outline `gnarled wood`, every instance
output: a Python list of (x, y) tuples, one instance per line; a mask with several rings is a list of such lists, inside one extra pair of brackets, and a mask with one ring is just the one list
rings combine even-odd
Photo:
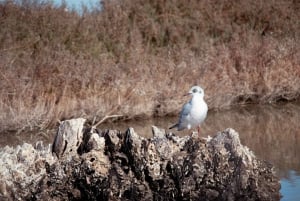
[(63, 143), (58, 143), (56, 138), (54, 145), (55, 152), (60, 158), (52, 157), (50, 149), (40, 144), (35, 147), (25, 144), (14, 149), (8, 147), (0, 149), (0, 176), (4, 179), (0, 180), (0, 193), (1, 199), (38, 200), (280, 200), (280, 186), (278, 178), (275, 176), (273, 167), (267, 163), (256, 158), (251, 151), (240, 143), (239, 136), (232, 128), (218, 133), (213, 138), (201, 139), (196, 135), (192, 136), (178, 137), (172, 133), (168, 133), (153, 126), (153, 138), (149, 139), (144, 138), (135, 133), (131, 127), (124, 133), (113, 130), (98, 132), (94, 129), (83, 127), (84, 119), (64, 121), (59, 128), (59, 136), (67, 136), (68, 143), (67, 148), (61, 149)]
[(67, 120), (60, 123), (55, 139), (53, 143), (52, 150), (56, 155), (57, 157), (61, 157), (64, 155), (70, 156), (74, 154), (77, 154), (77, 150), (81, 143), (82, 143), (83, 135), (83, 127), (84, 123), (86, 120), (82, 118), (78, 118), (78, 119)]

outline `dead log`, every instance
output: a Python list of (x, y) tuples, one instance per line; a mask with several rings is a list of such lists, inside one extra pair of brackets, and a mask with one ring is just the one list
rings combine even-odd
[[(258, 159), (247, 147), (241, 145), (238, 133), (230, 129), (217, 133), (215, 137), (205, 139), (194, 136), (179, 137), (172, 133), (167, 133), (163, 130), (153, 127), (153, 138), (146, 139), (136, 134), (131, 127), (124, 133), (113, 130), (100, 131), (90, 128), (84, 127), (84, 120), (74, 120), (64, 121), (60, 126), (58, 135), (68, 136), (67, 141), (72, 143), (57, 143), (57, 136), (52, 150), (39, 144), (35, 147), (25, 144), (16, 148), (5, 147), (0, 149), (0, 200), (280, 200), (280, 184), (278, 179), (275, 175), (273, 167), (268, 163)], [(50, 154), (53, 150), (59, 158)]]

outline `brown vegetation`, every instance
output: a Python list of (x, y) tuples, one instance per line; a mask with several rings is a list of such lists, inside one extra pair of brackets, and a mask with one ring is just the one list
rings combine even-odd
[(276, 102), (282, 100), (299, 100), (300, 90), (300, 5), (298, 1), (289, 0), (267, 1), (200, 1), (124, 0), (102, 1), (101, 8), (80, 16), (74, 12), (66, 12), (63, 6), (56, 8), (49, 4), (29, 0), (23, 0), (20, 6), (8, 1), (0, 4), (0, 114), (1, 130), (12, 128), (19, 129), (23, 127), (47, 127), (58, 119), (80, 116), (91, 119), (95, 117), (100, 118), (111, 113), (124, 115), (124, 118), (156, 115), (177, 114), (184, 100), (181, 95), (189, 89), (191, 85), (198, 84), (205, 88), (207, 102), (210, 108), (220, 108), (236, 104)]

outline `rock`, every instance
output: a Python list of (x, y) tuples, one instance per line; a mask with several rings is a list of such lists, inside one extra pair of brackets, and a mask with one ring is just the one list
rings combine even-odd
[(83, 125), (86, 120), (82, 118), (78, 118), (78, 119), (67, 120), (62, 122), (59, 127), (58, 131), (53, 144), (52, 150), (56, 155), (57, 157), (61, 157), (65, 155), (67, 156), (71, 156), (75, 154), (77, 154), (77, 150), (79, 147), (83, 139)]
[(166, 134), (164, 129), (161, 129), (155, 126), (152, 126), (152, 131), (153, 137), (157, 137), (161, 138), (165, 137), (165, 133)]
[[(279, 180), (275, 175), (273, 167), (267, 163), (256, 158), (254, 154), (246, 147), (241, 144), (238, 133), (231, 129), (227, 129), (213, 137), (203, 138), (186, 136), (180, 137), (155, 127), (153, 127), (154, 138), (146, 139), (136, 134), (131, 127), (124, 133), (113, 130), (99, 131), (89, 128), (85, 128), (83, 119), (74, 124), (69, 120), (64, 126), (59, 128), (59, 135), (68, 136), (68, 142), (81, 142), (79, 146), (77, 143), (67, 143), (66, 149), (57, 148), (65, 143), (57, 143), (57, 137), (54, 143), (59, 158), (52, 157), (50, 149), (39, 142), (35, 147), (25, 144), (14, 149), (9, 147), (0, 149), (0, 175), (6, 180), (0, 180), (0, 199), (12, 200), (16, 199), (23, 200), (280, 200), (280, 187)], [(72, 144), (72, 151), (66, 151), (70, 144)]]
[(25, 198), (30, 196), (32, 192), (30, 191), (29, 186), (38, 188), (40, 179), (41, 180), (46, 174), (45, 164), (52, 165), (56, 161), (51, 152), (51, 146), (44, 146), (40, 141), (35, 148), (30, 144), (24, 143), (21, 147), (19, 144), (16, 148), (8, 147), (0, 148), (0, 200), (23, 200)]
[(95, 133), (93, 133), (90, 137), (90, 138), (87, 143), (88, 148), (89, 150), (104, 151), (105, 145), (105, 141), (104, 137), (100, 137), (99, 134)]

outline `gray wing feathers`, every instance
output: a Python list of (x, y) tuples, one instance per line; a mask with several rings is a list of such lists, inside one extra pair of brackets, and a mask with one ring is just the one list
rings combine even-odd
[(177, 126), (179, 131), (184, 129), (185, 128), (183, 124), (185, 122), (186, 118), (190, 113), (190, 112), (192, 105), (189, 101), (188, 103), (187, 103), (184, 105), (180, 114), (179, 123), (178, 121), (178, 126)]
[(169, 128), (170, 129), (177, 127), (178, 129), (178, 131), (183, 130), (185, 128), (182, 124), (186, 119), (186, 118), (189, 114), (192, 106), (190, 102), (189, 102), (185, 104), (182, 109), (180, 113), (180, 117), (178, 123), (174, 125)]
[(192, 105), (189, 101), (188, 103), (187, 103), (184, 105), (180, 114), (180, 121), (184, 119), (190, 112)]

